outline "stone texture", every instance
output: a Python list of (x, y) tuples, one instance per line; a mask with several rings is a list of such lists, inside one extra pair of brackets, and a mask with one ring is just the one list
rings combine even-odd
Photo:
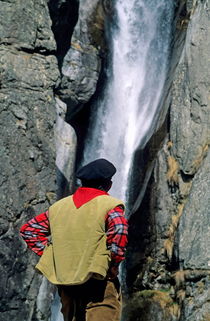
[(56, 97), (56, 102), (57, 116), (55, 132), (56, 148), (56, 158), (57, 176), (57, 180), (58, 190), (57, 195), (58, 199), (63, 197), (69, 195), (69, 193), (73, 191), (74, 185), (74, 167), (76, 155), (77, 140), (76, 135), (74, 130), (65, 120), (66, 109), (66, 104), (61, 101)]
[(202, 320), (207, 321), (210, 319), (210, 307), (209, 303), (210, 291), (210, 283), (209, 276), (208, 276), (204, 278), (200, 278), (198, 282), (191, 282), (187, 285), (186, 290), (186, 298), (183, 303), (183, 308), (181, 316), (180, 321), (190, 320), (194, 320), (198, 321)]
[(209, 193), (210, 175), (210, 151), (208, 154), (199, 170), (195, 175), (190, 194), (184, 209), (180, 222), (178, 232), (178, 258), (183, 269), (210, 269), (210, 250), (209, 246), (210, 242), (210, 197)]
[[(54, 101), (51, 88), (41, 91), (26, 90), (25, 88), (13, 88), (9, 86), (1, 90), (0, 97), (2, 110), (0, 123), (2, 135), (1, 146), (0, 148), (1, 152), (1, 207), (2, 211), (1, 224), (2, 228), (0, 237), (2, 262), (1, 269), (2, 278), (6, 283), (6, 287), (2, 286), (1, 309), (3, 309), (4, 320), (14, 319), (18, 311), (23, 319), (31, 320), (31, 316), (40, 281), (40, 276), (34, 274), (34, 265), (36, 261), (35, 255), (26, 251), (25, 246), (21, 243), (18, 230), (20, 225), (36, 214), (48, 208), (49, 205), (55, 198), (55, 167), (54, 163), (55, 157), (55, 152), (53, 130), (55, 118)], [(23, 302), (20, 306), (20, 301)]]
[(0, 20), (1, 21), (0, 28), (0, 44), (12, 45), (16, 47), (25, 49), (26, 50), (36, 50), (44, 52), (49, 51), (53, 51), (56, 49), (56, 45), (53, 34), (51, 30), (51, 21), (48, 10), (47, 3), (45, 0), (34, 1), (32, 0), (25, 2), (21, 0), (8, 0), (4, 1), (1, 1)]
[[(51, 54), (55, 51), (56, 46), (51, 27), (51, 22), (46, 1), (1, 1), (0, 38), (0, 71), (1, 75), (0, 98), (0, 123), (1, 131), (0, 152), (1, 156), (0, 170), (1, 217), (0, 242), (1, 246), (0, 250), (1, 264), (0, 270), (2, 282), (0, 288), (0, 312), (3, 320), (40, 320), (40, 315), (43, 320), (47, 320), (49, 313), (51, 297), (49, 295), (46, 300), (45, 309), (36, 301), (42, 279), (33, 269), (37, 259), (36, 255), (28, 251), (19, 236), (19, 228), (22, 224), (35, 215), (47, 209), (55, 199), (56, 188), (55, 181), (55, 161), (54, 126), (56, 118), (55, 105), (53, 90), (59, 78), (59, 74), (56, 57)], [(49, 283), (46, 287), (50, 290)]]
[(62, 69), (62, 78), (61, 83), (58, 89), (58, 95), (68, 106), (68, 117), (71, 118), (83, 107), (84, 103), (88, 102), (96, 90), (96, 87), (101, 69), (101, 57), (102, 49), (104, 49), (104, 23), (106, 11), (104, 5), (104, 0), (91, 0), (93, 1), (84, 0), (80, 1), (78, 22), (75, 27), (71, 41), (71, 46), (64, 59)]
[[(157, 321), (173, 321), (177, 319), (177, 305), (173, 305), (173, 302), (168, 292), (153, 290), (144, 290), (134, 295), (132, 299), (125, 305), (123, 314), (126, 315), (126, 320), (137, 321), (145, 320), (146, 321), (154, 320)], [(153, 319), (150, 319), (152, 315)]]
[[(12, 89), (16, 89), (20, 88), (23, 90), (33, 91), (38, 92), (42, 91), (45, 96), (45, 99), (51, 101), (51, 96), (47, 97), (47, 90), (52, 90), (59, 76), (57, 68), (57, 62), (55, 56), (50, 55), (48, 56), (44, 56), (38, 53), (33, 54), (25, 52), (18, 52), (16, 49), (3, 46), (1, 46), (1, 56), (0, 61), (1, 65), (0, 69), (1, 75), (1, 86), (2, 92), (9, 87)], [(19, 115), (16, 109), (16, 116), (20, 118), (20, 119), (24, 118), (23, 114)]]
[(203, 157), (205, 146), (209, 144), (210, 138), (210, 129), (209, 96), (208, 92), (209, 88), (210, 70), (209, 66), (208, 53), (210, 49), (209, 34), (210, 30), (209, 19), (208, 2), (198, 5), (193, 15), (187, 31), (186, 44), (183, 51), (174, 81), (172, 96), (171, 117), (171, 123), (170, 138), (173, 143), (173, 152), (179, 162), (182, 171), (186, 174), (193, 175), (197, 170)]
[[(192, 16), (187, 32), (186, 43), (180, 61), (174, 81), (172, 95), (170, 137), (173, 144), (171, 151), (177, 161), (178, 161), (181, 175), (180, 180), (180, 192), (182, 197), (187, 197), (183, 213), (180, 221), (177, 259), (180, 261), (183, 268), (205, 269), (209, 268), (208, 263), (210, 255), (207, 246), (209, 242), (209, 233), (208, 229), (210, 200), (207, 192), (209, 188), (210, 181), (209, 172), (209, 155), (210, 129), (210, 102), (209, 98), (210, 72), (208, 54), (210, 47), (209, 34), (210, 30), (209, 17), (209, 2), (197, 2), (197, 6)], [(191, 181), (192, 185), (188, 191), (189, 197), (183, 194), (183, 185), (187, 185)]]
[[(0, 124), (2, 135), (0, 146), (1, 159), (0, 164), (0, 182), (2, 214), (0, 218), (1, 227), (0, 232), (0, 255), (2, 264), (0, 268), (2, 283), (0, 287), (0, 298), (1, 302), (0, 313), (5, 321), (15, 319), (32, 321), (49, 319), (51, 302), (53, 298), (54, 288), (44, 279), (33, 270), (38, 258), (34, 254), (26, 249), (26, 245), (19, 239), (19, 228), (22, 224), (35, 215), (47, 209), (56, 200), (56, 188), (58, 198), (67, 194), (73, 187), (73, 175), (76, 146), (76, 139), (74, 131), (66, 121), (66, 105), (57, 97), (55, 101), (54, 91), (58, 93), (60, 74), (59, 70), (64, 56), (69, 49), (73, 29), (78, 17), (78, 10), (79, 2), (63, 0), (51, 1), (41, 0), (37, 1), (5, 0), (0, 2), (0, 91), (1, 113)], [(101, 63), (99, 55), (103, 51), (98, 47), (103, 45), (104, 9), (101, 1), (80, 1), (79, 23), (74, 33), (71, 52), (77, 53), (76, 61), (78, 65), (67, 73), (73, 83), (70, 91), (64, 96), (61, 90), (61, 96), (68, 101), (76, 100), (77, 104), (87, 102), (95, 90)], [(64, 65), (74, 65), (75, 61), (68, 52)], [(58, 190), (54, 183), (57, 178)]]
[[(131, 300), (131, 307), (126, 305), (124, 315), (126, 320), (156, 320), (159, 316), (163, 319), (167, 309), (162, 306), (163, 310), (158, 312), (157, 303), (148, 298), (137, 300), (138, 295), (142, 297), (144, 291), (166, 291), (172, 300), (172, 306), (176, 307), (172, 314), (172, 320), (191, 321), (209, 320), (209, 277), (210, 273), (209, 260), (209, 211), (210, 201), (208, 192), (210, 185), (209, 171), (210, 113), (209, 88), (209, 51), (210, 47), (209, 34), (209, 1), (180, 1), (176, 13), (176, 26), (171, 64), (168, 79), (163, 97), (163, 110), (160, 116), (159, 127), (163, 122), (165, 116), (168, 126), (163, 129), (162, 135), (158, 132), (154, 135), (145, 150), (139, 153), (135, 160), (135, 171), (140, 166), (144, 174), (139, 181), (145, 190), (144, 196), (138, 197), (133, 214), (130, 219), (130, 238), (127, 257), (127, 290)], [(161, 136), (163, 141), (159, 143), (159, 152), (155, 154), (151, 150), (158, 145)], [(151, 171), (149, 181), (146, 177), (149, 170)], [(150, 302), (149, 308), (144, 316), (144, 311), (148, 306), (148, 302)], [(153, 170), (147, 166), (148, 162), (153, 165)], [(133, 183), (137, 189), (137, 179)]]

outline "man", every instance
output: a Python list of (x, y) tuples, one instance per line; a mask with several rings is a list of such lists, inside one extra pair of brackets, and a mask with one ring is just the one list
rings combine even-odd
[[(119, 263), (124, 259), (125, 247), (127, 243), (127, 222), (124, 216), (124, 205), (122, 201), (112, 197), (107, 193), (112, 184), (111, 178), (116, 172), (114, 165), (105, 159), (98, 159), (82, 167), (77, 173), (77, 177), (82, 181), (82, 186), (72, 195), (58, 201), (51, 206), (48, 211), (37, 216), (21, 227), (20, 233), (30, 248), (41, 257), (36, 267), (52, 283), (58, 285), (58, 291), (61, 299), (64, 321), (119, 321), (121, 309), (121, 295), (117, 276)], [(51, 242), (47, 239), (50, 234)]]

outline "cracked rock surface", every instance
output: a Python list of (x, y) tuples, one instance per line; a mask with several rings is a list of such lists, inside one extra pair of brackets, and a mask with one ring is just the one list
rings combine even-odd
[[(136, 157), (136, 172), (143, 163), (143, 169), (147, 173), (147, 163), (151, 163), (150, 157), (154, 157), (153, 170), (145, 188), (145, 193), (139, 208), (130, 218), (130, 239), (127, 257), (127, 275), (128, 295), (131, 300), (125, 307), (124, 313), (129, 320), (157, 320), (161, 314), (161, 320), (194, 321), (209, 320), (210, 316), (209, 292), (210, 278), (210, 253), (209, 249), (210, 239), (209, 229), (210, 221), (210, 200), (209, 196), (210, 180), (210, 153), (209, 149), (210, 139), (210, 102), (209, 97), (210, 75), (209, 55), (210, 45), (209, 35), (210, 29), (209, 19), (210, 7), (209, 1), (198, 1), (180, 1), (175, 16), (176, 27), (171, 64), (163, 107), (166, 119), (151, 140), (145, 150)], [(146, 180), (142, 179), (139, 186), (144, 186)]]
[[(36, 299), (41, 281), (41, 276), (34, 272), (34, 268), (37, 258), (33, 253), (29, 252), (19, 238), (19, 227), (30, 218), (48, 208), (55, 198), (55, 152), (54, 141), (55, 105), (53, 89), (59, 77), (56, 57), (53, 55), (56, 45), (51, 28), (51, 22), (46, 1), (32, 1), (1, 1), (0, 8), (0, 72), (1, 76), (0, 95), (0, 126), (1, 130), (0, 153), (0, 193), (1, 197), (0, 238), (1, 275), (0, 298), (1, 303), (0, 312), (3, 320), (36, 320)], [(49, 310), (49, 298), (46, 310)]]

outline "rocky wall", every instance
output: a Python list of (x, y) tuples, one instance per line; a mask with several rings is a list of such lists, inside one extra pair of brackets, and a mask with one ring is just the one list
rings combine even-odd
[(76, 151), (76, 136), (74, 130), (66, 121), (66, 111), (75, 108), (75, 113), (90, 99), (95, 90), (100, 71), (104, 28), (104, 14), (108, 7), (108, 1), (46, 0), (33, 1), (11, 0), (2, 0), (0, 4), (0, 91), (1, 111), (0, 124), (2, 136), (0, 144), (0, 178), (1, 204), (0, 255), (1, 259), (0, 312), (2, 321), (15, 320), (27, 321), (50, 320), (50, 307), (53, 297), (54, 289), (48, 282), (35, 272), (34, 267), (38, 259), (35, 254), (29, 251), (19, 236), (19, 229), (21, 225), (34, 216), (46, 210), (55, 200), (69, 193), (73, 188), (73, 174)]
[(36, 255), (26, 249), (19, 236), (19, 226), (35, 215), (46, 210), (55, 199), (56, 188), (55, 181), (55, 159), (54, 126), (56, 117), (54, 93), (55, 84), (59, 78), (57, 60), (55, 56), (56, 45), (51, 28), (51, 21), (46, 1), (7, 1), (0, 1), (0, 71), (1, 75), (0, 94), (0, 106), (1, 110), (0, 123), (1, 131), (0, 154), (0, 184), (1, 204), (0, 255), (1, 259), (0, 272), (1, 276), (0, 293), (0, 310), (1, 320), (41, 320), (43, 313), (49, 314), (49, 302), (52, 298), (45, 298), (46, 306), (40, 311), (37, 307), (36, 300), (42, 279), (33, 269), (37, 259)]
[(109, 1), (105, 0), (95, 0), (89, 1), (85, 0), (81, 0), (79, 8), (79, 17), (72, 36), (71, 42), (71, 46), (64, 58), (62, 66), (62, 77), (61, 82), (58, 88), (57, 93), (63, 102), (64, 101), (67, 105), (67, 117), (69, 121), (75, 116), (92, 97), (96, 90), (99, 77), (101, 71), (102, 59), (105, 54), (106, 48), (105, 34), (104, 32), (106, 16), (109, 12)]
[[(209, 152), (210, 134), (210, 105), (209, 96), (210, 72), (208, 55), (210, 47), (209, 1), (180, 1), (176, 14), (176, 29), (174, 37), (174, 46), (171, 64), (171, 68), (166, 85), (167, 92), (164, 93), (163, 112), (167, 116), (160, 129), (153, 137), (144, 151), (139, 151), (136, 160), (136, 165), (149, 161), (153, 166), (144, 194), (135, 205), (138, 210), (133, 211), (130, 220), (130, 239), (127, 258), (127, 269), (128, 303), (125, 307), (124, 314), (126, 320), (156, 320), (205, 321), (210, 320), (209, 287), (210, 278), (209, 247), (210, 200), (208, 191), (210, 186)], [(143, 186), (143, 177), (139, 186)]]

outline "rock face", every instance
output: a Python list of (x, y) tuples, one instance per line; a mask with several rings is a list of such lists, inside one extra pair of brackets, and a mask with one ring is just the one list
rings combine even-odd
[[(102, 1), (80, 1), (80, 9), (78, 13), (79, 4), (78, 0), (36, 1), (1, 1), (0, 18), (0, 69), (1, 75), (0, 90), (1, 112), (0, 122), (2, 137), (0, 145), (0, 176), (1, 204), (0, 255), (1, 259), (0, 312), (4, 321), (11, 320), (49, 320), (50, 308), (54, 290), (50, 284), (33, 270), (37, 260), (36, 255), (29, 251), (19, 237), (19, 227), (32, 217), (46, 210), (56, 199), (56, 192), (59, 199), (72, 189), (76, 142), (76, 137), (73, 128), (65, 122), (67, 108), (72, 108), (71, 103), (67, 106), (59, 99), (58, 94), (65, 99), (62, 88), (66, 78), (70, 77), (69, 95), (67, 102), (76, 100), (75, 108), (87, 102), (95, 90), (100, 68), (99, 46), (103, 41), (103, 12)], [(61, 70), (63, 59), (70, 46), (71, 37), (79, 14), (79, 20), (74, 32), (71, 48), (64, 61), (64, 75)], [(68, 63), (73, 66), (76, 58), (78, 65), (65, 75)], [(85, 25), (81, 20), (85, 19)], [(95, 41), (100, 38), (100, 42)]]
[[(57, 60), (54, 54), (56, 45), (51, 28), (51, 22), (47, 5), (45, 1), (29, 1), (25, 2), (21, 1), (1, 1), (0, 44), (0, 64), (1, 78), (0, 99), (1, 113), (0, 122), (1, 130), (0, 157), (1, 220), (0, 241), (1, 247), (0, 252), (1, 260), (0, 313), (3, 320), (33, 320), (41, 320), (43, 311), (36, 310), (36, 299), (41, 281), (41, 277), (33, 271), (37, 259), (35, 255), (29, 252), (19, 238), (19, 227), (30, 218), (48, 208), (55, 199), (56, 188), (55, 183), (55, 164), (54, 125), (56, 117), (54, 96), (53, 91), (55, 84), (59, 77)], [(49, 297), (45, 310), (49, 310)]]
[(177, 242), (177, 255), (180, 262), (180, 266), (184, 269), (200, 269), (206, 270), (210, 269), (210, 250), (208, 246), (209, 242), (209, 226), (210, 220), (209, 216), (210, 210), (210, 197), (208, 192), (210, 179), (210, 156), (208, 152), (207, 156), (203, 161), (202, 165), (198, 172), (195, 174), (189, 196), (184, 209), (183, 214), (180, 219), (180, 224), (178, 229)]
[(30, 0), (26, 3), (19, 0), (13, 1), (8, 0), (2, 1), (1, 8), (1, 23), (0, 32), (1, 44), (11, 45), (18, 49), (32, 50), (33, 53), (34, 51), (41, 52), (46, 52), (55, 51), (56, 47), (53, 34), (51, 30), (51, 22), (46, 1), (42, 0), (35, 2)]
[(64, 59), (62, 69), (62, 78), (60, 86), (58, 89), (58, 93), (60, 97), (68, 106), (68, 118), (72, 118), (86, 102), (90, 100), (95, 91), (101, 69), (101, 56), (105, 48), (105, 41), (104, 30), (105, 18), (108, 6), (107, 1), (99, 0), (91, 0), (93, 1), (82, 0), (80, 2), (78, 22), (75, 27), (71, 42), (71, 46)]
[[(209, 262), (210, 252), (208, 246), (210, 242), (209, 232), (210, 216), (210, 200), (208, 191), (210, 184), (209, 152), (210, 132), (210, 112), (209, 89), (210, 80), (208, 54), (210, 48), (209, 33), (210, 29), (209, 20), (209, 1), (181, 1), (177, 13), (175, 40), (169, 78), (171, 83), (167, 84), (163, 106), (165, 115), (169, 106), (169, 112), (166, 119), (167, 127), (163, 124), (161, 130), (153, 137), (145, 150), (139, 153), (146, 162), (149, 156), (154, 155), (153, 147), (161, 146), (155, 159), (153, 170), (142, 201), (138, 210), (134, 212), (130, 219), (130, 240), (127, 263), (128, 275), (127, 279), (128, 289), (132, 294), (130, 303), (125, 309), (124, 313), (128, 320), (157, 320), (157, 315), (162, 315), (161, 320), (169, 320), (194, 321), (209, 320), (210, 316), (209, 291), (209, 283), (210, 267)], [(136, 157), (136, 163), (141, 159)], [(162, 143), (158, 144), (161, 136)], [(138, 168), (138, 162), (134, 165)], [(148, 312), (144, 314), (145, 308)]]
[(76, 154), (76, 148), (77, 144), (76, 135), (74, 129), (65, 121), (65, 117), (67, 109), (67, 105), (60, 100), (60, 99), (56, 98), (56, 104), (57, 116), (55, 133), (56, 147), (56, 152), (57, 184), (58, 185), (57, 198), (59, 199), (65, 196), (69, 195), (70, 191), (72, 191), (74, 187), (73, 182), (74, 184), (74, 166)]

